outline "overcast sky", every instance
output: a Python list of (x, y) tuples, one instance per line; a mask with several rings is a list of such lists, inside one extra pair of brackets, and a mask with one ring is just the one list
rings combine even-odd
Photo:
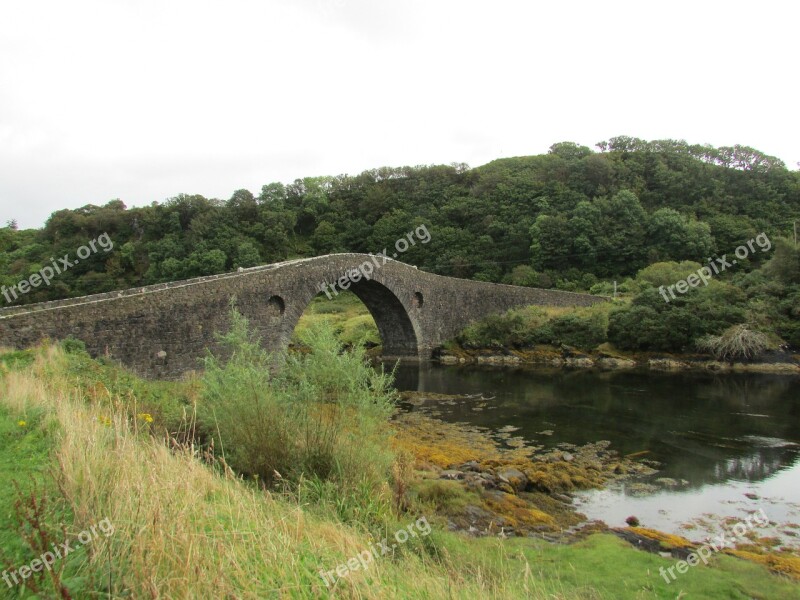
[(52, 211), (121, 198), (129, 207), (188, 193), (227, 199), (235, 189), (246, 188), (257, 194), (265, 183), (318, 175), (355, 174), (374, 167), (463, 162), (475, 167), (496, 158), (544, 153), (553, 142), (574, 141), (588, 146), (620, 134), (650, 139), (671, 138), (718, 145), (746, 144), (783, 159), (792, 170), (800, 159), (798, 100), (797, 3), (775, 2), (603, 2), (385, 0), (2, 0), (0, 7), (0, 224), (15, 218), (21, 227), (40, 227)]

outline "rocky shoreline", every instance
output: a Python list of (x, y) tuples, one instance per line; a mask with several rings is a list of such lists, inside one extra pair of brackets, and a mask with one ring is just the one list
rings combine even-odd
[[(528, 445), (524, 440), (513, 435), (515, 427), (508, 427), (492, 434), (479, 428), (443, 422), (426, 413), (425, 409), (397, 414), (393, 423), (397, 432), (395, 442), (397, 448), (411, 456), (415, 478), (413, 490), (419, 500), (430, 504), (436, 513), (446, 518), (449, 529), (473, 536), (537, 536), (553, 541), (566, 541), (595, 531), (608, 529), (604, 523), (591, 522), (575, 508), (572, 497), (575, 491), (602, 487), (614, 481), (631, 479), (656, 473), (657, 464), (647, 460), (622, 457), (609, 448), (610, 442), (600, 441), (580, 446), (565, 443), (546, 451), (541, 447)], [(446, 401), (461, 397), (404, 391), (401, 396), (404, 403), (417, 406), (432, 399)]]
[(459, 347), (448, 347), (435, 353), (434, 360), (446, 365), (473, 364), (493, 366), (512, 366), (535, 365), (562, 368), (582, 368), (608, 370), (644, 369), (659, 371), (694, 371), (731, 372), (800, 375), (800, 357), (786, 352), (772, 352), (761, 357), (758, 361), (726, 362), (712, 359), (704, 355), (669, 355), (649, 353), (632, 354), (612, 353), (601, 351), (588, 353), (565, 347), (538, 346), (530, 349), (494, 348), (466, 349)]
[[(507, 427), (493, 434), (480, 428), (437, 420), (423, 405), (432, 401), (464, 400), (462, 396), (402, 391), (400, 400), (413, 410), (398, 411), (393, 420), (396, 432), (393, 442), (396, 450), (406, 457), (411, 472), (408, 493), (447, 523), (448, 529), (473, 537), (534, 537), (555, 543), (572, 543), (598, 532), (610, 533), (642, 550), (684, 560), (702, 544), (642, 526), (633, 515), (626, 520), (628, 526), (610, 526), (602, 521), (589, 521), (574, 505), (574, 493), (579, 490), (604, 487), (616, 481), (626, 480), (629, 488), (654, 486), (636, 481), (657, 474), (659, 464), (637, 455), (619, 456), (605, 440), (580, 446), (561, 444), (545, 451), (542, 447), (532, 446), (514, 435), (515, 427)], [(776, 538), (759, 538), (754, 532), (742, 543), (722, 551), (738, 558), (765, 565), (774, 572), (800, 580), (800, 558), (793, 550), (776, 548)], [(663, 486), (682, 486), (685, 482), (662, 478), (653, 480)]]

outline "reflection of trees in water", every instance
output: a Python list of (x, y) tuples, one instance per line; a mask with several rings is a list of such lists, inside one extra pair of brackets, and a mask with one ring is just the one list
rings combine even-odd
[(748, 456), (730, 458), (715, 465), (713, 473), (715, 481), (720, 482), (735, 479), (754, 482), (764, 480), (779, 471), (792, 466), (797, 458), (796, 454), (785, 449), (763, 448)]
[(753, 482), (763, 481), (780, 471), (793, 467), (800, 459), (797, 449), (792, 447), (754, 447), (743, 442), (737, 446), (711, 447), (698, 445), (690, 440), (684, 440), (685, 451), (673, 453), (666, 462), (664, 471), (659, 475), (689, 480), (691, 487), (699, 487), (706, 484), (724, 483), (732, 479)]
[(717, 375), (707, 381), (698, 381), (695, 394), (700, 398), (718, 401), (732, 408), (751, 409), (755, 407), (769, 407), (784, 400), (789, 392), (798, 385), (794, 377), (744, 374), (731, 374), (723, 376)]

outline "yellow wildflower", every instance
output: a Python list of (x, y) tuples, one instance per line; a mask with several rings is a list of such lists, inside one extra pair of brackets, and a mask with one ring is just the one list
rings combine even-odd
[(141, 413), (136, 416), (148, 423), (152, 423), (154, 420), (152, 416), (150, 414), (146, 413)]
[(27, 423), (27, 422), (23, 420), (19, 420), (21, 421), (18, 421), (18, 426), (21, 427), (26, 427)]

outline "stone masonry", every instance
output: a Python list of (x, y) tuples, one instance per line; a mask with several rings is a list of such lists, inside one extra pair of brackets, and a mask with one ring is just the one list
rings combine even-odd
[(471, 321), (524, 305), (586, 306), (607, 300), (598, 296), (480, 282), (435, 275), (391, 259), (364, 254), (336, 254), (257, 267), (230, 273), (52, 302), (0, 309), (0, 346), (25, 348), (45, 338), (62, 339), (71, 336), (83, 340), (90, 354), (111, 356), (145, 377), (174, 378), (198, 367), (206, 348), (216, 349), (215, 333), (227, 330), (230, 298), (235, 295), (237, 307), (257, 329), (267, 350), (278, 352), (286, 348), (298, 320), (323, 283), (332, 284), (367, 261), (374, 267), (370, 280), (362, 278), (348, 287), (365, 303), (379, 327), (385, 358), (429, 359), (434, 348), (452, 338)]

